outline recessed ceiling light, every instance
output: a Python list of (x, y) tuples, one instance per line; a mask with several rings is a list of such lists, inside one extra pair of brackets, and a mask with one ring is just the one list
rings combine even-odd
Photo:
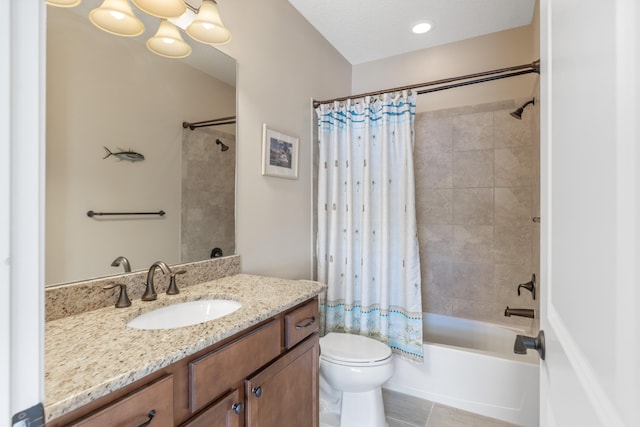
[(431, 30), (433, 26), (432, 22), (426, 21), (422, 21), (417, 23), (412, 26), (412, 32), (415, 34), (423, 34)]

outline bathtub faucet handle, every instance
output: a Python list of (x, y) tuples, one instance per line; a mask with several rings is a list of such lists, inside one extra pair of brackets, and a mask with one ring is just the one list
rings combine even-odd
[(537, 350), (542, 360), (546, 359), (545, 358), (545, 340), (544, 331), (540, 330), (537, 336), (533, 337), (521, 335), (517, 335), (514, 345), (514, 354), (526, 354), (528, 349), (533, 349)]
[(528, 282), (523, 284), (519, 284), (517, 288), (518, 297), (519, 295), (520, 297), (520, 289), (523, 288), (531, 292), (534, 301), (536, 298), (536, 279), (535, 274), (532, 274), (532, 276), (531, 281)]

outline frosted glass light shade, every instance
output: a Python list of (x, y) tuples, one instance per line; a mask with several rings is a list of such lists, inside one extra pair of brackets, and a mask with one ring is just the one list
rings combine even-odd
[(195, 40), (207, 44), (219, 45), (227, 43), (231, 40), (231, 32), (225, 27), (220, 18), (217, 4), (210, 0), (203, 0), (199, 11), (195, 19), (186, 29), (187, 34)]
[(177, 27), (165, 19), (162, 19), (158, 30), (156, 34), (148, 40), (146, 44), (149, 50), (161, 56), (172, 58), (182, 58), (190, 55), (192, 50), (190, 46), (183, 40)]
[(181, 16), (186, 11), (186, 6), (183, 0), (132, 0), (133, 4), (139, 9), (147, 14), (161, 18), (173, 18)]
[(74, 7), (80, 4), (82, 0), (46, 0), (45, 3), (52, 6), (61, 7)]
[(92, 23), (99, 28), (109, 33), (117, 35), (131, 37), (139, 35), (144, 31), (144, 25), (133, 13), (127, 0), (104, 0), (103, 4), (98, 8), (92, 10), (89, 14), (89, 18)]

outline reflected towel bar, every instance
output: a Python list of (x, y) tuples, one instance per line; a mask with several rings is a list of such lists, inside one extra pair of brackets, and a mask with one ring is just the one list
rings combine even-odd
[(131, 215), (155, 215), (164, 216), (166, 213), (162, 210), (155, 212), (96, 212), (90, 209), (87, 213), (87, 217), (102, 216), (108, 216)]

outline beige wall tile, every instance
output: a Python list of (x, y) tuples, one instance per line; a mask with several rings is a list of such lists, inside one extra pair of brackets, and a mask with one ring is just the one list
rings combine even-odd
[(427, 190), (418, 191), (416, 195), (416, 204), (418, 212), (417, 217), (418, 224), (452, 224), (452, 204), (453, 194), (452, 189), (425, 189)]
[[(531, 214), (532, 194), (530, 187), (497, 187), (495, 190), (495, 203), (494, 207), (495, 213), (495, 225), (523, 224), (529, 224), (532, 218)], [(454, 192), (454, 220), (455, 218), (455, 194)]]
[(494, 184), (494, 154), (493, 150), (476, 150), (474, 151), (466, 151), (454, 152), (453, 159), (453, 184), (454, 188), (482, 187), (492, 187)]
[(495, 298), (494, 275), (494, 268), (493, 264), (453, 263), (452, 268), (453, 298), (470, 299), (475, 301), (488, 302), (493, 302)]
[(418, 114), (416, 118), (416, 142), (415, 149), (417, 213), (421, 254), (423, 309), (429, 312), (495, 322), (518, 327), (531, 325), (531, 319), (503, 316), (506, 306), (521, 308), (538, 307), (529, 295), (517, 296), (517, 285), (528, 281), (534, 268), (539, 271), (538, 250), (539, 226), (530, 220), (539, 211), (539, 175), (536, 171), (539, 166), (539, 122), (529, 106), (520, 122), (508, 114), (526, 100), (507, 102)]
[(416, 153), (434, 153), (451, 152), (452, 148), (452, 123), (450, 117), (431, 117), (426, 113), (418, 113), (416, 117), (414, 125), (415, 135), (415, 148)]
[(493, 188), (468, 188), (463, 189), (453, 189), (453, 223), (456, 225), (493, 225), (494, 221), (494, 192)]
[(428, 289), (422, 293), (422, 308), (424, 312), (446, 315), (450, 316), (453, 315), (452, 305), (453, 303), (451, 297), (444, 296), (430, 291)]
[(492, 149), (494, 145), (494, 133), (493, 112), (480, 112), (482, 113), (469, 114), (457, 116), (453, 120), (453, 147), (454, 151), (462, 151), (477, 150)]
[(453, 172), (452, 153), (424, 153), (420, 158), (415, 161), (415, 173), (416, 187), (425, 188), (452, 188), (453, 182)]
[(466, 226), (458, 225), (453, 225), (453, 234), (452, 255), (454, 262), (483, 263), (493, 263), (494, 226), (470, 225)]
[(532, 169), (533, 159), (531, 146), (525, 147), (495, 149), (495, 185), (498, 187), (521, 186), (531, 186), (532, 182)]
[(420, 246), (420, 253), (421, 259), (430, 262), (447, 262), (451, 261), (451, 248), (453, 240), (453, 226), (446, 224), (428, 224), (419, 226), (418, 230)]
[(452, 298), (452, 316), (483, 321), (495, 321), (496, 317), (496, 308), (493, 302), (483, 301), (477, 301), (472, 299)]
[[(516, 109), (509, 109), (494, 112), (495, 134), (495, 148), (499, 148), (521, 146), (530, 145), (532, 140), (531, 114), (523, 114), (522, 120), (515, 119), (509, 114)], [(531, 108), (530, 105), (527, 109)]]
[[(495, 227), (494, 256), (495, 263), (500, 264), (517, 264), (524, 265), (531, 269), (531, 250), (532, 246), (531, 239), (531, 228), (528, 223), (527, 225), (500, 225)], [(455, 229), (454, 231), (454, 242), (455, 240)]]

